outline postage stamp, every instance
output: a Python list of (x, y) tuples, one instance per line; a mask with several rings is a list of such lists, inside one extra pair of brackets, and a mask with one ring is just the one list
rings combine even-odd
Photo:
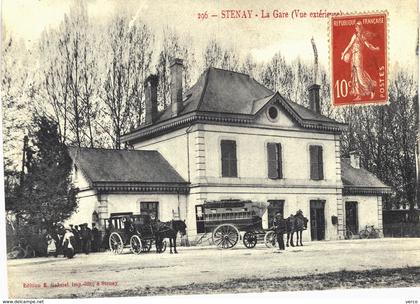
[(387, 13), (358, 14), (332, 17), (330, 28), (330, 41), (331, 78), (332, 102), (334, 106), (364, 104), (383, 104), (387, 102), (388, 98), (387, 36)]

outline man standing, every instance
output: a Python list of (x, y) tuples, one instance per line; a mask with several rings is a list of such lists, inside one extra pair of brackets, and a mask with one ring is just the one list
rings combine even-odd
[(76, 224), (74, 228), (72, 228), (72, 232), (74, 236), (75, 242), (75, 248), (74, 248), (76, 253), (80, 253), (81, 251), (81, 245), (80, 232), (78, 224), (77, 226)]
[(92, 236), (90, 227), (89, 229), (87, 223), (83, 223), (85, 224), (80, 225), (82, 229), (81, 230), (82, 248), (82, 249), (85, 254), (89, 254), (90, 253), (91, 241)]
[(283, 217), (283, 215), (281, 212), (277, 212), (275, 217), (274, 220), (274, 225), (276, 230), (277, 240), (279, 246), (279, 250), (285, 250), (284, 237), (283, 235), (286, 233), (286, 221)]
[(97, 228), (95, 223), (92, 223), (92, 251), (94, 252), (98, 252), (99, 250), (100, 241), (99, 230)]

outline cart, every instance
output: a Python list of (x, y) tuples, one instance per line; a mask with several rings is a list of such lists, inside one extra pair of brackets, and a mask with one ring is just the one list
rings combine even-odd
[[(116, 215), (104, 220), (108, 237), (109, 249), (116, 254), (121, 254), (126, 246), (135, 254), (139, 254), (143, 252), (149, 252), (155, 241), (155, 237), (156, 225), (149, 215), (140, 214), (136, 215)], [(163, 242), (162, 252), (166, 250), (166, 241)]]
[[(263, 240), (266, 233), (271, 231), (262, 228), (262, 215), (267, 211), (268, 203), (262, 202), (255, 202), (248, 200), (243, 201), (239, 200), (225, 200), (221, 201), (209, 201), (201, 205), (196, 206), (197, 214), (197, 224), (204, 232), (196, 243), (199, 243), (206, 239), (212, 239), (213, 244), (222, 249), (234, 248), (241, 239), (246, 248), (254, 248), (259, 240)], [(240, 235), (243, 231), (243, 236)]]

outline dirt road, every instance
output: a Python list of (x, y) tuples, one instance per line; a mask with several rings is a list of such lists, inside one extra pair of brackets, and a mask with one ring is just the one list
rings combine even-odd
[(157, 254), (153, 253), (134, 255), (130, 253), (115, 255), (109, 253), (81, 254), (70, 260), (62, 258), (39, 258), (8, 261), (9, 294), (12, 298), (96, 297), (109, 293), (115, 294), (136, 288), (181, 286), (183, 285), (217, 283), (234, 279), (260, 279), (299, 276), (332, 272), (342, 270), (365, 270), (381, 268), (396, 268), (410, 266), (420, 266), (420, 239), (386, 239), (314, 242), (306, 243), (304, 247), (289, 248), (283, 253), (273, 249), (267, 249), (263, 244), (251, 250), (240, 246), (231, 250), (219, 250), (213, 247), (201, 247), (179, 248), (179, 254)]

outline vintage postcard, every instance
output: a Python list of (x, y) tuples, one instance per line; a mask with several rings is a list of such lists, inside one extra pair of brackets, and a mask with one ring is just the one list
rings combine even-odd
[(420, 181), (418, 70), (418, 5), (415, 0), (329, 1), (221, 1), (2, 0), (1, 76), (3, 171), (1, 225), (4, 286), (3, 303), (13, 303), (92, 299), (99, 301), (144, 301), (152, 296), (184, 296), (186, 302), (194, 295), (234, 294), (240, 300), (244, 294), (277, 302), (294, 291), (293, 302), (302, 300), (302, 292), (319, 291), (320, 298), (332, 291), (370, 295), (369, 303), (382, 303), (378, 291), (401, 303), (417, 304), (420, 284)]

